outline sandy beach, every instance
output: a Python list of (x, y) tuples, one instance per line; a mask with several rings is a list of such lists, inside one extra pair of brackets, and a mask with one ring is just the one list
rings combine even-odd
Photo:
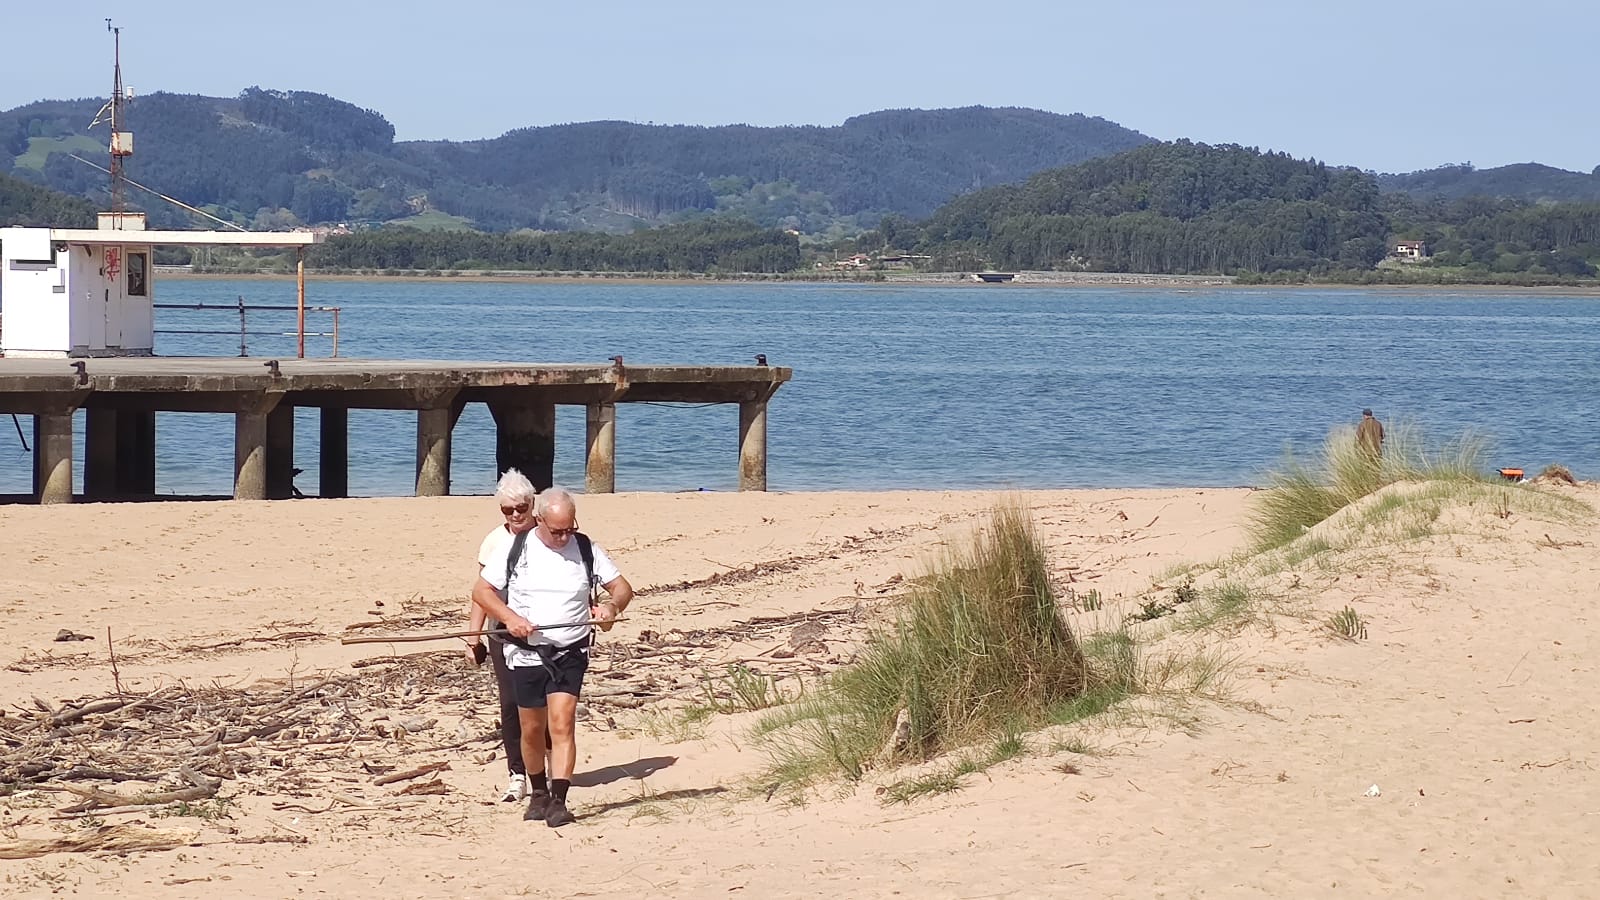
[[(1079, 634), (1113, 627), (1151, 598), (1169, 596), (1175, 567), (1227, 560), (1245, 544), (1249, 489), (621, 495), (580, 498), (582, 527), (610, 552), (640, 593), (626, 620), (600, 641), (580, 717), (574, 825), (553, 831), (494, 798), (503, 781), (490, 673), (468, 667), (459, 642), (340, 644), (341, 637), (450, 631), (462, 622), (477, 542), (499, 519), (488, 497), (0, 506), (0, 753), (48, 745), (40, 764), (164, 776), (207, 740), (199, 724), (231, 706), (242, 713), (213, 727), (215, 796), (182, 808), (61, 818), (82, 796), (47, 781), (0, 796), (0, 896), (243, 897), (735, 897), (1589, 896), (1600, 882), (1591, 836), (1600, 832), (1600, 787), (1592, 748), (1600, 683), (1593, 603), (1600, 575), (1596, 519), (1449, 510), (1431, 535), (1308, 558), (1266, 579), (1262, 605), (1249, 617), (1190, 632), (1139, 623), (1151, 659), (1183, 646), (1217, 669), (1194, 691), (1172, 681), (1089, 720), (1028, 735), (1022, 755), (962, 779), (957, 790), (895, 804), (880, 789), (902, 774), (880, 770), (794, 796), (761, 784), (766, 757), (749, 732), (761, 712), (722, 712), (692, 723), (681, 714), (735, 661), (796, 690), (845, 664), (945, 540), (960, 540), (998, 499), (1019, 498), (1031, 509), (1063, 597), (1103, 597), (1102, 607), (1066, 611)], [(169, 849), (5, 855), (24, 841), (85, 841), (113, 833), (168, 836)], [(73, 716), (78, 702), (118, 697), (160, 692), (144, 726), (136, 713)], [(128, 797), (182, 785), (101, 778), (62, 779)], [(1323, 624), (1346, 605), (1360, 612), (1367, 638), (1339, 640)], [(1594, 508), (1600, 488), (1550, 488)]]

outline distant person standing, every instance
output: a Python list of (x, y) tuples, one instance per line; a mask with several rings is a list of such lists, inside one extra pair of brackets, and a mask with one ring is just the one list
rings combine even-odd
[(1356, 441), (1358, 448), (1374, 458), (1381, 456), (1384, 439), (1384, 428), (1380, 421), (1374, 417), (1372, 410), (1370, 408), (1362, 410), (1362, 419), (1356, 430)]

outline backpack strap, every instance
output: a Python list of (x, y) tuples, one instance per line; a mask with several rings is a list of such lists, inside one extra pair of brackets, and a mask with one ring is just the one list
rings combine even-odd
[[(508, 597), (511, 583), (517, 563), (523, 553), (529, 532), (525, 531), (514, 535), (511, 545), (508, 551), (506, 566), (506, 593)], [(493, 642), (511, 643), (524, 649), (532, 649), (525, 641), (506, 634), (501, 635), (490, 635), (489, 640)], [(503, 630), (503, 624), (490, 617), (485, 624), (489, 630)]]
[(594, 555), (592, 542), (588, 535), (578, 531), (573, 536), (577, 543), (580, 554), (584, 563), (590, 600), (591, 604), (596, 596), (598, 587), (594, 570)]
[(516, 565), (524, 551), (529, 531), (524, 531), (515, 534), (507, 556), (505, 581), (508, 594)]

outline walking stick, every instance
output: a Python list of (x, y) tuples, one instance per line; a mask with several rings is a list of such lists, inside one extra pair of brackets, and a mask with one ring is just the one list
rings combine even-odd
[[(409, 643), (483, 636), (514, 637), (505, 629), (494, 629), (412, 635), (371, 636), (341, 638), (341, 645), (380, 643)], [(598, 628), (601, 623), (590, 621), (541, 625), (534, 625), (534, 631), (541, 631), (584, 626), (592, 626)], [(627, 621), (620, 617), (610, 621), (614, 622)]]

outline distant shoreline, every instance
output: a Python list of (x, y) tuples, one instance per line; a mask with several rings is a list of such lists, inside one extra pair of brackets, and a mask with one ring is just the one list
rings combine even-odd
[[(1372, 290), (1534, 293), (1600, 296), (1600, 282), (1586, 285), (1508, 285), (1482, 282), (1447, 284), (1358, 284), (1338, 282), (1311, 282), (1296, 284), (1239, 284), (1233, 276), (1081, 272), (1018, 272), (1015, 280), (1001, 284), (979, 283), (968, 273), (935, 273), (883, 272), (881, 277), (841, 277), (831, 274), (820, 277), (807, 274), (760, 274), (722, 275), (622, 272), (545, 272), (518, 270), (462, 271), (455, 274), (426, 274), (426, 270), (405, 270), (394, 274), (337, 272), (331, 274), (308, 269), (307, 282), (425, 282), (594, 284), (599, 283), (634, 285), (670, 283), (685, 284), (836, 284), (901, 286), (914, 285), (995, 289), (1038, 287), (1100, 287), (1223, 288), (1243, 290)], [(156, 271), (163, 279), (293, 281), (293, 274), (209, 272), (197, 273), (182, 267), (157, 267)]]

